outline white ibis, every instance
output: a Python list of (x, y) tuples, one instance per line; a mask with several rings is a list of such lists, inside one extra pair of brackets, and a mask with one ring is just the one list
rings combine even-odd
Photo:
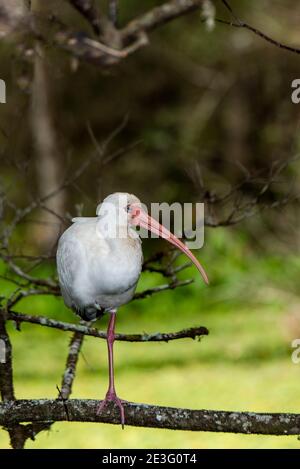
[(165, 239), (185, 253), (192, 261), (200, 272), (207, 284), (208, 278), (202, 266), (188, 248), (176, 237), (146, 213), (137, 197), (133, 195), (124, 193), (115, 193), (108, 196), (97, 208), (97, 217), (72, 219), (73, 223), (63, 234), (59, 240), (57, 254), (57, 268), (62, 295), (67, 306), (71, 308), (83, 319), (87, 321), (95, 320), (106, 312), (110, 313), (110, 317), (107, 332), (107, 338), (109, 369), (109, 386), (105, 398), (98, 407), (99, 414), (108, 402), (113, 401), (120, 409), (122, 428), (125, 421), (123, 402), (116, 394), (114, 379), (113, 345), (115, 336), (115, 325), (117, 308), (131, 300), (141, 273), (143, 258), (140, 239), (135, 228), (139, 226), (151, 231), (157, 235)]

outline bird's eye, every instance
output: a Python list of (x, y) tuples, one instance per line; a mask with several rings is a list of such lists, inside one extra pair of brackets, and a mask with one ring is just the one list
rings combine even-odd
[(129, 203), (126, 207), (126, 211), (129, 213), (131, 211), (131, 207)]

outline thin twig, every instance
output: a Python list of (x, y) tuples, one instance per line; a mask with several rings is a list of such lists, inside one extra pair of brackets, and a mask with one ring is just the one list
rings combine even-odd
[(122, 33), (124, 40), (133, 37), (142, 32), (145, 33), (149, 32), (162, 25), (177, 18), (194, 11), (200, 8), (203, 4), (205, 0), (171, 0), (152, 9), (131, 21), (123, 28)]
[(109, 8), (108, 17), (115, 27), (117, 27), (118, 23), (118, 0), (109, 0)]
[(95, 34), (99, 35), (103, 28), (103, 21), (99, 10), (97, 9), (93, 0), (69, 0), (69, 3), (87, 20), (90, 24)]
[(72, 387), (75, 376), (78, 359), (83, 342), (84, 338), (84, 334), (79, 332), (75, 332), (72, 337), (69, 347), (69, 350), (65, 370), (62, 381), (60, 392), (60, 396), (64, 399), (69, 399), (72, 392)]
[(173, 283), (162, 285), (156, 287), (150, 288), (141, 292), (135, 293), (133, 300), (143, 299), (154, 294), (159, 293), (163, 291), (169, 290), (173, 290), (173, 289), (191, 284), (194, 281), (191, 279), (186, 279), (188, 280), (180, 281), (174, 281)]
[[(7, 320), (15, 321), (18, 325), (19, 324), (24, 322), (57, 329), (64, 331), (69, 331), (107, 340), (107, 336), (106, 332), (102, 332), (96, 328), (94, 328), (80, 324), (75, 324), (59, 321), (45, 317), (30, 315), (9, 311), (7, 314)], [(171, 333), (153, 333), (149, 334), (145, 333), (141, 334), (123, 334), (115, 333), (115, 340), (127, 342), (165, 342), (185, 338), (190, 338), (195, 339), (200, 336), (207, 335), (209, 333), (206, 327), (198, 326)]]
[[(0, 391), (2, 402), (11, 402), (16, 399), (15, 395), (13, 379), (12, 350), (12, 346), (6, 327), (6, 319), (4, 311), (0, 311), (0, 343), (1, 349), (0, 372)], [(9, 434), (11, 446), (15, 449), (23, 449), (27, 436), (26, 428), (18, 422), (14, 424), (5, 426)]]
[(281, 42), (271, 37), (259, 29), (240, 19), (233, 10), (228, 1), (222, 0), (222, 2), (230, 13), (234, 21), (228, 21), (220, 18), (216, 18), (215, 21), (219, 23), (229, 25), (233, 27), (246, 29), (252, 32), (266, 41), (277, 47), (288, 51), (296, 54), (300, 54), (300, 48), (288, 45)]

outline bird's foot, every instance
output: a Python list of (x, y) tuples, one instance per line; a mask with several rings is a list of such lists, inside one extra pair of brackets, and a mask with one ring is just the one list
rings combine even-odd
[(125, 403), (128, 401), (123, 400), (118, 397), (114, 391), (108, 391), (104, 400), (101, 401), (97, 408), (97, 414), (99, 415), (106, 406), (108, 403), (113, 402), (119, 407), (120, 411), (121, 423), (122, 429), (124, 429), (125, 421), (125, 416), (123, 403)]

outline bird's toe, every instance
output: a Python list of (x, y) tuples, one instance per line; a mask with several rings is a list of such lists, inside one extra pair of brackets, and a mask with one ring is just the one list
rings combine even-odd
[(125, 413), (123, 404), (129, 402), (119, 398), (115, 393), (109, 392), (106, 395), (105, 399), (100, 402), (98, 406), (96, 411), (97, 415), (100, 415), (105, 407), (110, 403), (112, 402), (119, 407), (120, 412), (121, 422), (122, 429), (124, 429), (125, 421)]

